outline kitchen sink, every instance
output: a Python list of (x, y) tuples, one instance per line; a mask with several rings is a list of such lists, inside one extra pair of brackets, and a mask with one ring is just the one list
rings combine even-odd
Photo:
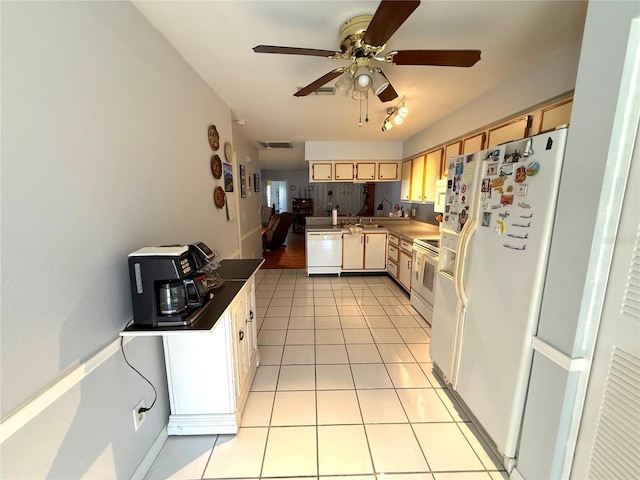
[(350, 227), (369, 228), (379, 228), (382, 226), (378, 224), (370, 224), (364, 223), (366, 224), (357, 223), (355, 224), (344, 224), (343, 226), (348, 228)]

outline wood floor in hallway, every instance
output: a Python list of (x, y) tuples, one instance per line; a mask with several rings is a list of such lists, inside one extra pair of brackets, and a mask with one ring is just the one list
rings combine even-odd
[(306, 269), (305, 252), (305, 232), (294, 232), (290, 230), (283, 245), (270, 251), (264, 251), (263, 254), (265, 261), (261, 268), (264, 269)]

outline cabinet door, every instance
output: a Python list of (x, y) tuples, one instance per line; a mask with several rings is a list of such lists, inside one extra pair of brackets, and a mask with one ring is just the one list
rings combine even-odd
[(525, 116), (514, 120), (506, 124), (501, 125), (489, 130), (487, 143), (489, 148), (508, 142), (521, 139), (527, 137), (530, 124), (530, 116)]
[(398, 279), (401, 284), (409, 292), (411, 287), (412, 267), (412, 255), (408, 253), (401, 249), (400, 254), (400, 260), (398, 266)]
[(376, 163), (370, 162), (358, 162), (355, 167), (356, 169), (356, 179), (361, 180), (375, 180)]
[(390, 258), (387, 265), (387, 270), (390, 275), (397, 280), (398, 276), (398, 267), (397, 263), (393, 262)]
[(387, 236), (386, 233), (373, 233), (369, 234), (365, 234), (364, 257), (364, 268), (367, 269), (384, 270), (386, 267), (386, 240)]
[(345, 234), (343, 237), (343, 254), (342, 267), (344, 270), (355, 269), (363, 269), (364, 253), (364, 235), (352, 234)]
[(350, 162), (351, 163), (335, 163), (335, 180), (354, 180), (354, 164)]
[(398, 180), (398, 163), (394, 162), (380, 162), (378, 165), (378, 179), (380, 180), (393, 181)]
[(231, 310), (233, 357), (235, 378), (234, 387), (236, 397), (239, 396), (247, 374), (249, 365), (246, 359), (247, 349), (244, 301), (242, 297), (237, 297), (231, 305)]
[(539, 132), (549, 131), (561, 125), (570, 123), (570, 120), (572, 108), (572, 98), (559, 103), (542, 109), (541, 114), (541, 120)]
[(312, 162), (310, 166), (311, 170), (311, 180), (332, 180), (332, 163), (324, 163)]
[(462, 140), (455, 142), (446, 146), (444, 152), (444, 158), (442, 159), (441, 172), (440, 178), (445, 178), (448, 174), (448, 165), (449, 159), (453, 156), (459, 155), (462, 151)]
[(463, 146), (462, 153), (467, 154), (474, 153), (481, 150), (485, 148), (485, 142), (486, 134), (483, 132), (470, 137), (463, 140)]
[(418, 157), (412, 160), (411, 177), (411, 188), (410, 197), (411, 201), (419, 202), (423, 202), (424, 170), (425, 172), (424, 163), (424, 157)]
[(425, 177), (423, 190), (424, 192), (423, 201), (428, 202), (435, 202), (436, 196), (436, 182), (440, 177), (443, 149), (441, 148), (426, 155), (425, 160)]
[(408, 160), (402, 163), (401, 191), (401, 201), (410, 201), (411, 179), (411, 160)]
[(252, 277), (245, 287), (247, 290), (245, 297), (245, 326), (246, 324), (245, 338), (247, 346), (246, 351), (247, 356), (246, 356), (248, 371), (251, 367), (251, 362), (257, 350), (257, 311), (256, 306), (254, 281)]

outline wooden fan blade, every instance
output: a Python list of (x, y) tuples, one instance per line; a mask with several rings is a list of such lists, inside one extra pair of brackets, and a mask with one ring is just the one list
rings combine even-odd
[(267, 45), (259, 45), (253, 48), (253, 52), (260, 53), (287, 54), (294, 55), (301, 55), (325, 57), (332, 57), (340, 54), (339, 52), (328, 50), (313, 49), (294, 47), (273, 46)]
[(293, 95), (297, 97), (306, 96), (316, 91), (316, 90), (332, 80), (340, 76), (346, 70), (343, 68), (338, 68), (324, 75), (300, 90)]
[(479, 50), (405, 50), (392, 54), (391, 63), (398, 65), (424, 65), (441, 66), (470, 67), (479, 61), (481, 53)]
[(377, 9), (362, 39), (366, 44), (379, 47), (385, 44), (388, 40), (395, 32), (407, 19), (420, 4), (420, 0), (412, 0), (408, 1), (402, 0), (397, 1), (393, 0), (382, 0)]

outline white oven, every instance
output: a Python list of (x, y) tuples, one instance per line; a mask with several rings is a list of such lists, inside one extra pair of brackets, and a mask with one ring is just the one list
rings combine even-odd
[(413, 244), (413, 267), (411, 287), (411, 304), (425, 319), (430, 325), (432, 320), (435, 287), (435, 280), (437, 271), (439, 250), (438, 245), (438, 240), (416, 239)]

